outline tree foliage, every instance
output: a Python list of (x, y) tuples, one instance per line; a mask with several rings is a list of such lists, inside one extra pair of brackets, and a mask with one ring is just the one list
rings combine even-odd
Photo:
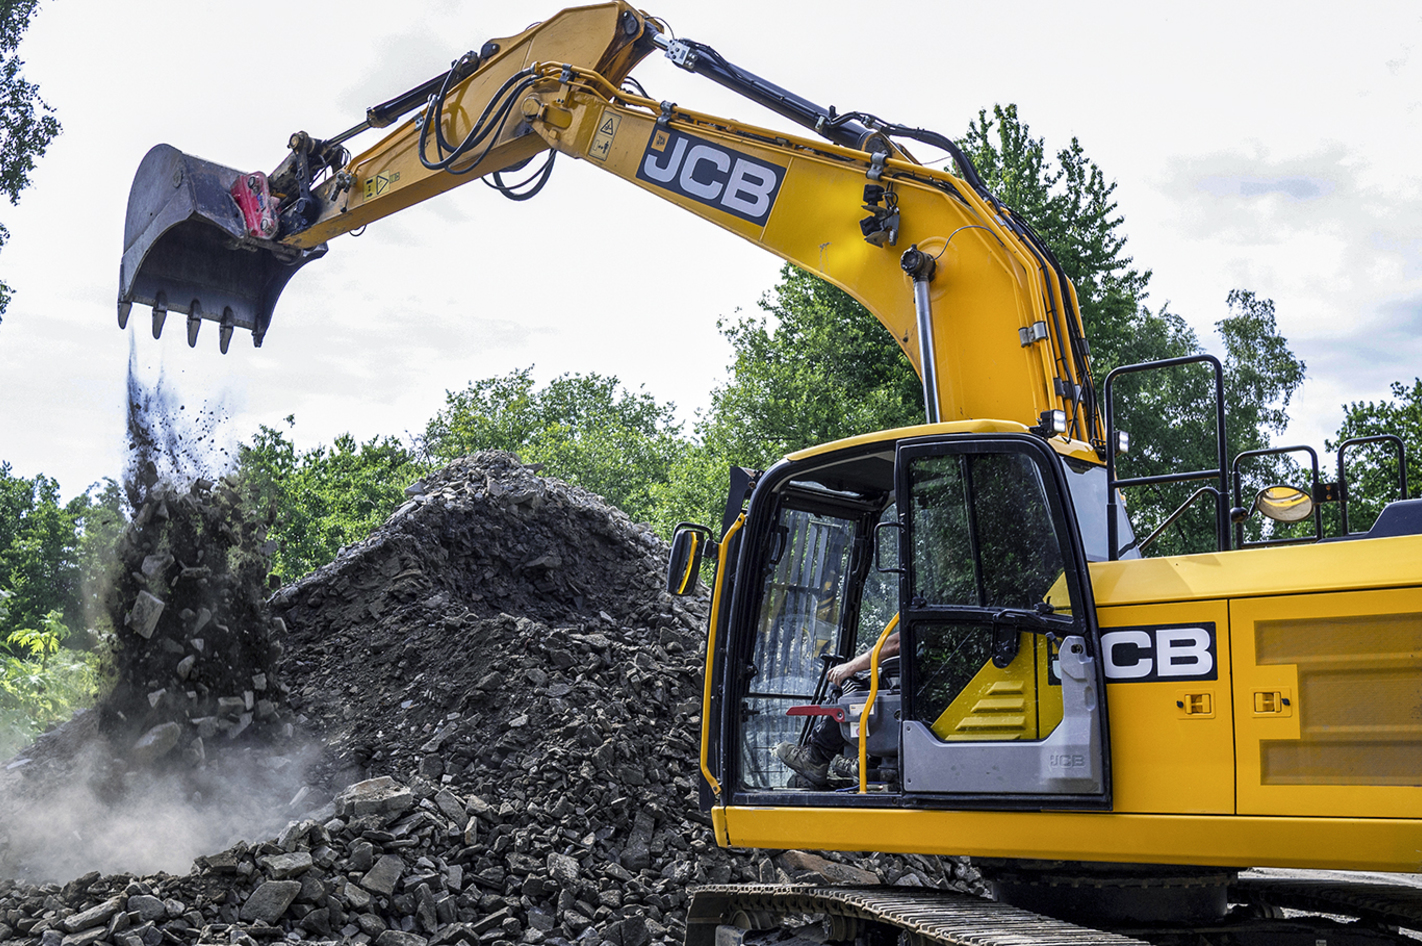
[[(1101, 376), (1118, 365), (1170, 356), (1160, 353), (1180, 346), (1179, 325), (1165, 316), (1142, 312), (1151, 272), (1136, 269), (1125, 251), (1124, 219), (1114, 198), (1115, 185), (1088, 156), (1077, 138), (1056, 153), (1054, 164), (1043, 139), (1032, 137), (1029, 126), (1019, 118), (1015, 104), (980, 110), (960, 142), (991, 192), (1028, 221), (1048, 245), (1076, 289), (1085, 330), (1091, 345), (1095, 373)], [(1146, 326), (1158, 330), (1153, 333), (1141, 333)]]
[[(394, 437), (377, 437), (360, 444), (347, 433), (337, 437), (329, 448), (323, 445), (302, 452), (279, 430), (263, 424), (250, 442), (239, 449), (239, 477), (256, 502), (273, 511), (275, 520), (269, 535), (274, 543), (273, 565), (278, 575), (290, 581), (334, 559), (341, 547), (361, 540), (405, 500), (403, 489), (424, 472), (413, 452)], [(294, 426), (294, 416), (287, 416), (288, 426)]]
[[(0, 7), (0, 192), (8, 197), (12, 205), (18, 203), (21, 192), (29, 185), (31, 173), (54, 137), (60, 133), (61, 127), (50, 106), (40, 97), (38, 86), (26, 80), (22, 74), (23, 64), (16, 51), (40, 0), (6, 0)], [(0, 281), (0, 316), (4, 313), (11, 296), (11, 288)], [(0, 247), (7, 241), (10, 232), (0, 224)]]
[(87, 494), (62, 505), (57, 481), (42, 474), (30, 479), (13, 475), (9, 463), (0, 463), (0, 589), (7, 591), (6, 614), (0, 618), (0, 643), (19, 630), (39, 628), (50, 611), (68, 614), (75, 627), (81, 618), (82, 569), (80, 552), (84, 515), (89, 504)]
[(526, 463), (541, 464), (545, 475), (555, 476), (596, 492), (637, 520), (651, 519), (657, 506), (657, 488), (667, 481), (671, 466), (685, 446), (671, 403), (662, 404), (646, 391), (628, 392), (613, 376), (564, 374), (538, 389), (529, 367), (469, 384), (464, 390), (447, 392), (446, 405), (427, 425), (421, 443), (426, 462), (441, 463), (478, 450), (498, 449), (516, 453)]
[[(0, 758), (7, 758), (33, 740), (49, 724), (66, 720), (78, 708), (92, 703), (98, 682), (99, 656), (61, 646), (70, 633), (59, 612), (49, 612), (37, 626), (17, 628), (3, 639), (9, 651), (0, 655)], [(0, 591), (0, 615), (4, 614), (10, 598)]]
[[(1409, 495), (1414, 498), (1422, 494), (1416, 486), (1418, 474), (1417, 458), (1422, 456), (1422, 378), (1415, 378), (1411, 386), (1395, 381), (1390, 386), (1391, 398), (1378, 401), (1354, 402), (1344, 406), (1345, 416), (1334, 438), (1327, 443), (1327, 450), (1334, 453), (1345, 440), (1391, 434), (1401, 438), (1408, 458)], [(1369, 530), (1386, 503), (1400, 498), (1397, 452), (1391, 445), (1371, 444), (1351, 448), (1346, 455), (1349, 530), (1355, 532)], [(1335, 529), (1341, 528), (1336, 509), (1329, 509)]]

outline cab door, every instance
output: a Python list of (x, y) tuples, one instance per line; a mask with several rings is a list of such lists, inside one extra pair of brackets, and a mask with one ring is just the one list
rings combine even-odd
[(904, 793), (951, 803), (1040, 807), (1045, 801), (1078, 807), (1110, 807), (1110, 793), (1102, 659), (1084, 556), (1059, 459), (1040, 439), (1022, 434), (905, 441), (897, 450), (896, 489), (899, 512), (904, 686), (901, 755)]

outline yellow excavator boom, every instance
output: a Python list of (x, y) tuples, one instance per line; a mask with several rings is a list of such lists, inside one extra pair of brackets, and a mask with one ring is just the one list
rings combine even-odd
[[(131, 191), (119, 304), (121, 325), (135, 302), (153, 306), (155, 335), (169, 310), (186, 314), (191, 344), (203, 319), (220, 322), (224, 352), (234, 327), (248, 328), (260, 345), (282, 288), (298, 267), (326, 252), (327, 241), (476, 178), (488, 177), (510, 196), (525, 196), (501, 178), (551, 150), (617, 175), (835, 284), (857, 299), (887, 328), (922, 378), (929, 422), (1004, 417), (1102, 444), (1074, 289), (1028, 226), (984, 189), (964, 156), (943, 138), (959, 162), (959, 175), (920, 164), (897, 142), (895, 133), (927, 134), (870, 119), (870, 126), (824, 110), (725, 62), (708, 47), (668, 39), (656, 20), (621, 2), (567, 10), (517, 36), (490, 41), (420, 88), (371, 110), (366, 122), (328, 140), (294, 134), (290, 154), (270, 176), (227, 169), (160, 145), (144, 160)], [(714, 77), (818, 129), (828, 140), (795, 136), (685, 109), (624, 90), (623, 82), (636, 63), (659, 48), (687, 68), (711, 69)], [(350, 156), (342, 142), (404, 109), (414, 113), (366, 151)]]

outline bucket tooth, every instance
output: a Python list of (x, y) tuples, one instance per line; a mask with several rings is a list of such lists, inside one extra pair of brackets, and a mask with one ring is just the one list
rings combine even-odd
[(219, 345), (221, 353), (225, 355), (228, 351), (234, 328), (234, 315), (231, 307), (225, 307), (224, 309), (219, 332)]
[(167, 313), (167, 299), (164, 293), (160, 292), (155, 295), (152, 312), (152, 334), (154, 339), (160, 339)]
[(194, 298), (191, 305), (190, 312), (187, 319), (187, 340), (190, 348), (195, 348), (202, 319), (200, 301)]
[(118, 302), (118, 324), (121, 329), (125, 329), (131, 312), (132, 302)]

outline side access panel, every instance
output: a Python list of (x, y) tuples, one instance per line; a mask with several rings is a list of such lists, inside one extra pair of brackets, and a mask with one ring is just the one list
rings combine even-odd
[(1242, 814), (1414, 819), (1422, 809), (1422, 588), (1293, 595), (1234, 600), (1230, 605), (1238, 754), (1238, 810)]
[[(1227, 603), (1218, 600), (1180, 604), (1109, 607), (1098, 610), (1105, 662), (1116, 810), (1120, 812), (1232, 814), (1235, 808), (1235, 760)], [(1201, 633), (1211, 636), (1212, 646), (1207, 668), (1197, 651)]]

